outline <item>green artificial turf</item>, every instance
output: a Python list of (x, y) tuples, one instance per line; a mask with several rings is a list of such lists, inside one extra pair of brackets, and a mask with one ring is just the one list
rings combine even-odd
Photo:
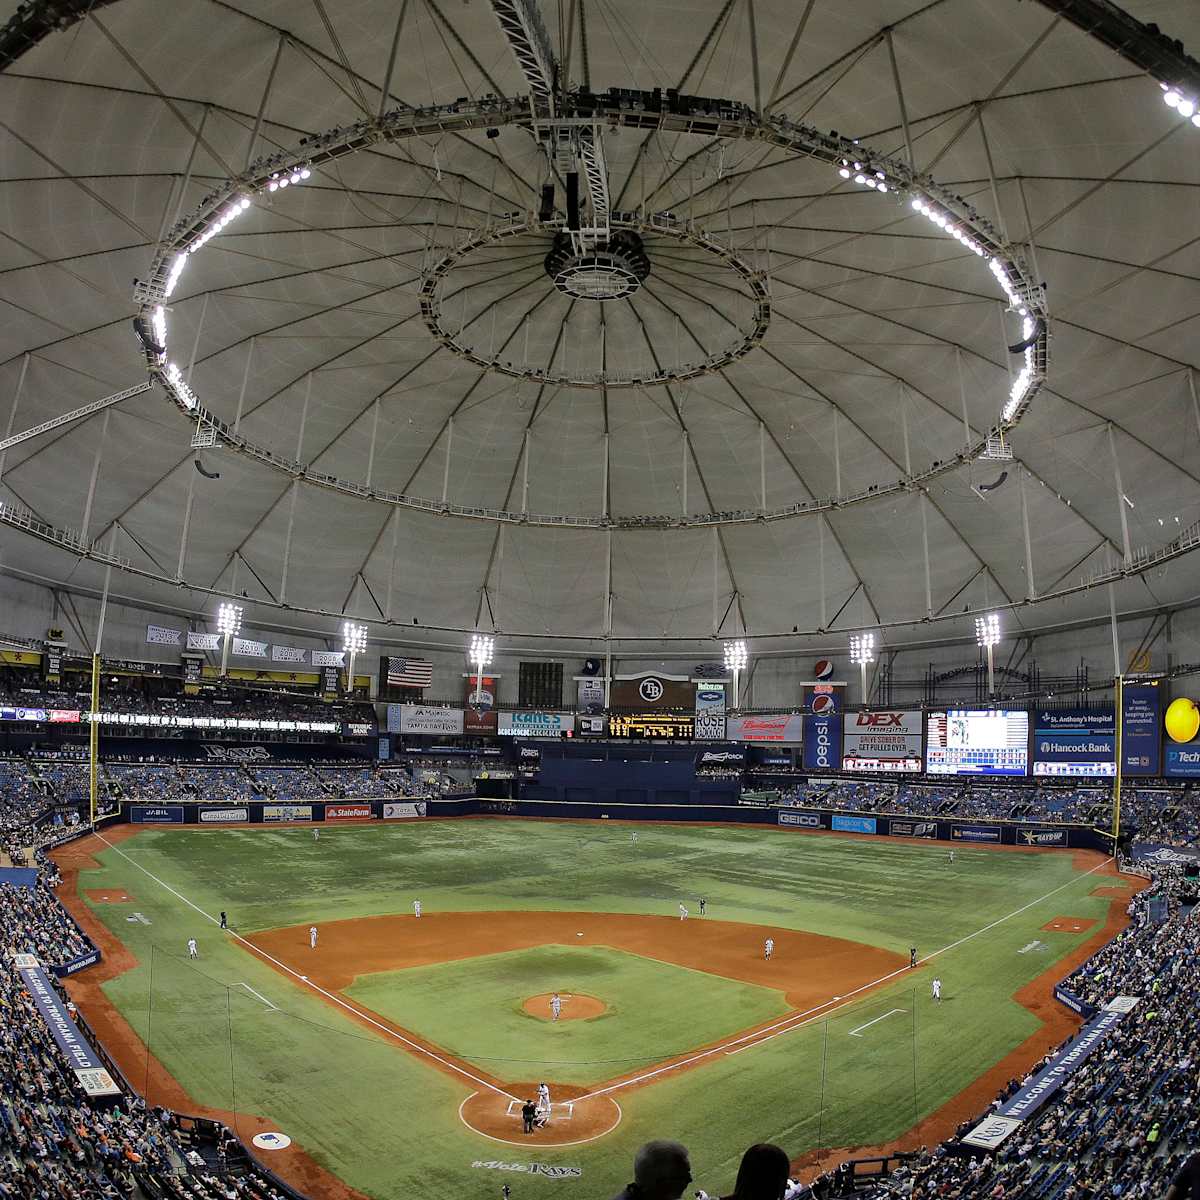
[[(789, 1011), (782, 993), (604, 947), (545, 946), (434, 965), (361, 976), (347, 992), (358, 1003), (504, 1080), (552, 1079), (562, 1083), (591, 1084), (629, 1072), (756, 1025)], [(606, 1012), (592, 1019), (551, 1022), (523, 1011), (524, 999), (563, 989), (564, 980), (606, 1003)]]
[[(1089, 935), (1039, 932), (1057, 914), (1105, 919), (1108, 901), (1087, 895), (1098, 881), (1075, 871), (1070, 854), (1024, 854), (958, 847), (950, 865), (945, 846), (742, 828), (642, 826), (635, 845), (627, 825), (506, 820), (428, 821), (323, 830), (319, 843), (305, 829), (148, 830), (100, 856), (101, 870), (80, 873), (80, 888), (128, 888), (131, 905), (96, 904), (95, 912), (138, 957), (140, 965), (104, 987), (133, 1026), (200, 1104), (267, 1115), (347, 1183), (375, 1197), (493, 1195), (507, 1178), (519, 1198), (567, 1191), (578, 1200), (606, 1200), (627, 1181), (634, 1148), (649, 1137), (676, 1137), (691, 1146), (696, 1183), (715, 1195), (730, 1191), (741, 1151), (757, 1140), (779, 1141), (794, 1157), (813, 1147), (886, 1142), (951, 1097), (1038, 1028), (1037, 1020), (1010, 997)], [(410, 910), (419, 895), (427, 912), (544, 909), (675, 915), (677, 903), (707, 898), (709, 918), (820, 932), (905, 953), (914, 941), (923, 955), (950, 946), (936, 961), (946, 1000), (932, 1004), (929, 966), (824, 1019), (738, 1053), (716, 1055), (694, 1070), (666, 1074), (650, 1086), (616, 1094), (624, 1113), (618, 1129), (594, 1143), (557, 1149), (491, 1143), (460, 1124), (457, 1108), (474, 1086), (436, 1070), (261, 961), (206, 920), (224, 907), (240, 931)], [(527, 1017), (508, 1026), (504, 1000), (554, 989), (547, 976), (501, 970), (489, 985), (491, 998), (436, 995), (448, 965), (359, 982), (365, 1002), (408, 1026), (406, 977), (425, 976), (412, 998), (439, 1027), (435, 1040), (472, 1053), (536, 1052), (512, 1033), (524, 1020), (542, 1036), (548, 1027)], [(642, 976), (671, 1035), (663, 1053), (713, 1038), (697, 1025), (689, 989), (711, 981), (691, 971), (687, 990), (670, 983), (682, 969), (653, 964), (655, 977)], [(651, 1025), (613, 1041), (563, 1028), (561, 1044), (579, 1035), (592, 1054), (644, 1053)], [(566, 1181), (474, 1166), (489, 1161), (579, 1166), (582, 1176)], [(734, 988), (775, 1003), (773, 993), (713, 979), (713, 989)], [(200, 941), (200, 962), (185, 960), (190, 935)], [(471, 960), (453, 967), (470, 972), (490, 960)], [(604, 1034), (606, 1019), (582, 1024)]]

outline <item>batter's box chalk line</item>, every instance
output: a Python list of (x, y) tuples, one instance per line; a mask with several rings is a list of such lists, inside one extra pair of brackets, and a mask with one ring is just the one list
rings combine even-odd
[[(574, 1101), (552, 1103), (550, 1107), (550, 1119), (555, 1118), (555, 1110), (564, 1115), (561, 1119), (569, 1120), (573, 1118), (574, 1106)], [(510, 1117), (520, 1117), (523, 1101), (518, 1099), (510, 1099), (506, 1108), (506, 1115)]]

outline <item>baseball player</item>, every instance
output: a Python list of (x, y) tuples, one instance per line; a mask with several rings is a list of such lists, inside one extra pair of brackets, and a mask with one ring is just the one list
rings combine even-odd
[(703, 918), (706, 914), (706, 898), (701, 897), (699, 900), (699, 915)]
[(910, 969), (917, 967), (917, 948), (913, 945), (910, 949), (910, 954), (909, 965)]
[(952, 864), (955, 862), (955, 851), (953, 848), (949, 850), (948, 859), (949, 863)]
[(538, 1087), (538, 1108), (548, 1119), (551, 1111), (551, 1107), (550, 1094), (548, 1086), (545, 1082), (541, 1082)]
[(561, 1008), (561, 1000), (558, 993), (554, 993), (551, 998), (550, 1003), (550, 1007), (553, 1021), (558, 1021), (560, 1016)]
[(310, 927), (309, 934), (310, 948), (316, 950), (318, 939), (318, 931), (316, 925)]
[(221, 910), (219, 916), (219, 925), (222, 930), (226, 930), (228, 928), (227, 917), (227, 913), (223, 910)]
[(320, 834), (319, 830), (315, 826), (312, 830), (313, 840), (315, 841), (319, 841)]
[(420, 918), (422, 915), (422, 905), (420, 899), (414, 899), (413, 904), (414, 914), (416, 918)]
[(684, 904), (680, 903), (679, 908), (680, 920), (682, 921), (687, 919), (689, 914), (688, 910)]
[(931, 987), (932, 999), (940, 1004), (941, 998), (942, 983), (939, 977), (935, 977), (932, 981)]
[(638, 835), (636, 831), (631, 831), (631, 843), (636, 844), (638, 840)]
[(198, 953), (197, 942), (195, 938), (189, 938), (187, 942), (187, 946), (189, 958), (194, 959), (198, 959)]
[(766, 961), (770, 961), (772, 957), (774, 948), (774, 942), (773, 938), (769, 937), (765, 939), (764, 948), (764, 956)]

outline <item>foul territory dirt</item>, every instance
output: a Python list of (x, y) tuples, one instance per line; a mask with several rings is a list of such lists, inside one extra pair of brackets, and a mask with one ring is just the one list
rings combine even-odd
[(551, 1008), (552, 993), (528, 997), (522, 1004), (523, 1011), (529, 1015), (544, 1021), (589, 1019), (602, 1015), (606, 1010), (606, 1006), (599, 998), (579, 993), (560, 993), (560, 1013), (556, 1019)]

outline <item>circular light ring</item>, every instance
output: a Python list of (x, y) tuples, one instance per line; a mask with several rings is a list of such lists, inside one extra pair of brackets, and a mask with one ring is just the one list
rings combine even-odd
[[(701, 362), (662, 366), (639, 372), (573, 371), (551, 365), (544, 367), (516, 365), (481, 353), (444, 324), (439, 300), (445, 280), (463, 260), (481, 248), (495, 246), (516, 237), (538, 232), (554, 235), (564, 230), (562, 221), (542, 222), (526, 215), (513, 218), (500, 228), (482, 229), (449, 252), (425, 272), (419, 293), (421, 314), (432, 336), (457, 356), (491, 371), (536, 383), (598, 389), (637, 388), (670, 384), (714, 373), (749, 353), (765, 336), (771, 317), (771, 300), (766, 277), (727, 246), (701, 232), (661, 218), (640, 219), (633, 213), (624, 213), (609, 223), (615, 231), (664, 236), (714, 255), (742, 281), (746, 298), (753, 306), (753, 327), (723, 350), (717, 351)], [(617, 268), (641, 285), (631, 266), (619, 263)], [(577, 261), (590, 257), (603, 260), (604, 254), (581, 255)]]
[[(293, 477), (343, 494), (406, 508), (498, 522), (584, 528), (661, 528), (726, 525), (790, 519), (909, 492), (983, 454), (991, 438), (1016, 426), (1045, 381), (1049, 358), (1048, 314), (1042, 287), (1031, 278), (1020, 255), (964, 200), (902, 162), (845, 139), (775, 116), (763, 121), (746, 106), (700, 99), (696, 115), (606, 105), (603, 96), (590, 96), (587, 118), (610, 125), (727, 139), (760, 141), (827, 163), (835, 173), (852, 163), (856, 172), (886, 182), (888, 195), (909, 203), (941, 227), (962, 232), (976, 255), (985, 259), (1003, 292), (1034, 324), (1035, 337), (1023, 354), (1023, 364), (994, 426), (986, 434), (943, 460), (855, 493), (813, 499), (773, 509), (680, 517), (658, 513), (619, 518), (601, 515), (536, 514), (460, 505), (393, 493), (323, 473), (244, 438), (215, 417), (188, 386), (164, 344), (141, 342), (149, 373), (181, 410), (207, 428), (220, 443)], [(265, 198), (298, 175), (302, 184), (316, 168), (379, 143), (512, 125), (529, 126), (538, 106), (528, 97), (498, 98), (419, 109), (398, 109), (305, 139), (298, 151), (277, 153), (254, 162), (243, 174), (218, 186), (191, 212), (177, 222), (159, 245), (147, 279), (136, 281), (134, 295), (143, 327), (168, 330), (155, 318), (191, 258), (256, 196)], [(540, 225), (533, 215), (520, 215), (506, 225), (487, 227), (446, 257), (452, 263), (474, 240), (487, 245)], [(731, 250), (698, 230), (679, 227), (675, 232), (720, 256), (737, 259)], [(766, 277), (758, 277), (765, 317), (769, 317), (770, 299)], [(436, 314), (436, 299), (422, 295), (422, 308)], [(674, 373), (659, 380), (665, 384), (692, 376)], [(561, 117), (569, 119), (571, 97), (566, 97)], [(655, 234), (668, 232), (656, 223)]]

